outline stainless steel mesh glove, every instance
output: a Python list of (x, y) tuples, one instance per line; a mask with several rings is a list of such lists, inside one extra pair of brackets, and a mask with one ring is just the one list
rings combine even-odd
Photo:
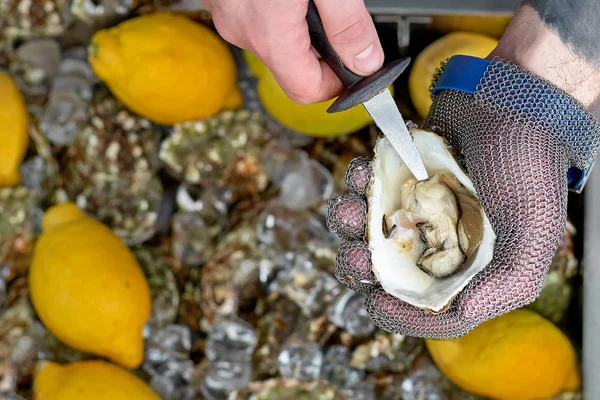
[(346, 187), (350, 193), (330, 200), (328, 212), (328, 228), (344, 239), (337, 256), (336, 277), (349, 288), (367, 294), (366, 306), (375, 324), (387, 331), (413, 336), (432, 338), (451, 338), (461, 336), (482, 322), (533, 302), (538, 296), (551, 261), (562, 236), (566, 220), (567, 192), (567, 170), (572, 166), (582, 169), (590, 168), (598, 149), (598, 124), (595, 118), (574, 99), (542, 79), (512, 64), (496, 59), (489, 64), (474, 93), (451, 90), (439, 91), (423, 126), (444, 136), (460, 155), (460, 160), (473, 182), (484, 208), (497, 236), (493, 260), (455, 299), (447, 311), (435, 315), (418, 309), (384, 292), (371, 271), (369, 247), (363, 240), (367, 208), (364, 196), (370, 174), (368, 160), (363, 158), (355, 159), (349, 166), (346, 177)]

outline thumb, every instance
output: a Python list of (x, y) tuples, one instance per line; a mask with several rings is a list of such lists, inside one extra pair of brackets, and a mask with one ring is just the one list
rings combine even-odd
[(322, 20), (325, 32), (332, 46), (345, 65), (357, 75), (369, 75), (375, 72), (382, 66), (384, 59), (383, 51), (373, 22), (363, 0), (314, 0)]

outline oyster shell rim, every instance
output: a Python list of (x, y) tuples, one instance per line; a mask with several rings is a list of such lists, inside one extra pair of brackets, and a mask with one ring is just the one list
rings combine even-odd
[[(454, 300), (474, 278), (478, 274), (487, 267), (493, 258), (495, 247), (497, 237), (489, 220), (485, 211), (483, 204), (481, 204), (484, 224), (484, 235), (471, 264), (465, 270), (456, 272), (467, 276), (458, 287), (448, 293), (443, 300), (437, 302), (433, 301), (414, 300), (411, 296), (401, 296), (391, 293), (383, 287), (373, 261), (373, 255), (371, 258), (371, 268), (377, 281), (381, 286), (385, 292), (402, 301), (424, 310), (430, 313), (437, 314), (442, 313), (448, 310)], [(387, 140), (383, 134), (379, 134), (374, 147), (374, 157), (369, 161), (370, 169), (370, 179), (365, 191), (365, 197), (367, 204), (367, 211), (365, 216), (366, 224), (365, 232), (362, 239), (367, 244), (372, 255), (373, 251), (371, 243), (372, 236), (371, 229), (378, 226), (376, 223), (371, 226), (372, 216), (373, 187), (375, 182), (375, 163), (377, 159), (377, 149), (381, 140)], [(479, 197), (470, 177), (459, 161), (456, 150), (452, 147), (446, 139), (432, 130), (416, 126), (408, 130), (412, 135), (420, 131), (433, 135), (445, 148), (455, 161), (459, 171), (463, 173), (470, 185), (466, 185), (457, 175), (455, 178), (479, 199)], [(480, 251), (482, 247), (490, 253), (485, 257), (480, 257)], [(486, 232), (488, 232), (488, 237), (486, 242)], [(467, 271), (473, 271), (468, 274), (464, 273)]]

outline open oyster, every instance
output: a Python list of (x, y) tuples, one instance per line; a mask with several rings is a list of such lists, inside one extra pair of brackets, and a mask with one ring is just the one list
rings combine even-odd
[(412, 136), (429, 176), (427, 180), (418, 182), (386, 138), (382, 136), (377, 142), (372, 167), (373, 174), (367, 194), (369, 205), (367, 220), (367, 238), (372, 255), (372, 268), (377, 279), (386, 292), (414, 306), (437, 312), (444, 311), (456, 295), (466, 286), (469, 281), (491, 261), (496, 237), (469, 178), (456, 161), (444, 139), (432, 132), (420, 129), (413, 129)]

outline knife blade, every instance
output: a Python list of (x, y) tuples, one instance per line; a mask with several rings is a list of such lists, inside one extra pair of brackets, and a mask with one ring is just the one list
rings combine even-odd
[(361, 104), (363, 105), (376, 124), (392, 145), (402, 160), (417, 179), (422, 180), (428, 179), (428, 174), (418, 151), (407, 128), (403, 118), (388, 88), (407, 66), (410, 59), (406, 58), (384, 65), (377, 73), (365, 78), (355, 74), (346, 67), (333, 49), (328, 40), (315, 4), (313, 0), (309, 0), (306, 18), (313, 47), (333, 70), (347, 88), (329, 108), (327, 112), (340, 112)]
[(383, 133), (400, 156), (405, 164), (417, 179), (420, 181), (428, 179), (428, 174), (421, 158), (403, 119), (401, 114), (398, 109), (393, 97), (388, 88), (386, 90), (363, 103), (363, 105), (371, 116), (379, 128)]

